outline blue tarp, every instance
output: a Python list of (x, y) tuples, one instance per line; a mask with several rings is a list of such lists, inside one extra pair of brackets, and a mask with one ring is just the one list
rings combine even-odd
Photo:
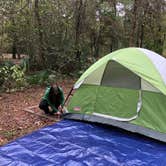
[(95, 166), (152, 166), (158, 165), (161, 166), (166, 166), (166, 144), (162, 143), (140, 136), (128, 133), (111, 127), (94, 124), (90, 124), (69, 120), (63, 120), (63, 121), (36, 131), (31, 134), (16, 140), (4, 146), (0, 147), (0, 166), (20, 166), (28, 165), (39, 166)]

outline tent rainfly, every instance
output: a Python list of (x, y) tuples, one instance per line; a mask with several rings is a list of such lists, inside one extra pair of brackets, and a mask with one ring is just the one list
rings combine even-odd
[(109, 124), (133, 132), (139, 133), (161, 141), (166, 142), (166, 59), (154, 52), (143, 48), (125, 48), (113, 52), (103, 57), (86, 70), (78, 80), (73, 87), (75, 91), (74, 95), (71, 97), (67, 108), (69, 113), (65, 117), (69, 119), (74, 119)]

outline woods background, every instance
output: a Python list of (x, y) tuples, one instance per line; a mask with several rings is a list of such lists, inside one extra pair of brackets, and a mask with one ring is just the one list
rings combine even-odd
[(152, 50), (164, 56), (166, 47), (165, 39), (166, 37), (166, 0), (83, 0), (0, 0), (0, 57), (5, 53), (12, 53), (13, 58), (19, 57), (23, 54), (28, 57), (29, 69), (30, 70), (52, 69), (59, 72), (68, 74), (83, 71), (92, 63), (101, 57), (117, 49), (131, 46), (142, 47)]

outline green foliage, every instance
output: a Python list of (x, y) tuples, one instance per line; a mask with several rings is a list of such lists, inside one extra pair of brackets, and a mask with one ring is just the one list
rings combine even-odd
[(40, 71), (30, 75), (26, 76), (26, 79), (29, 85), (39, 84), (40, 85), (47, 84), (48, 79), (49, 75), (49, 72), (45, 70), (41, 71)]
[[(165, 18), (166, 16), (166, 4), (164, 0), (160, 0), (156, 1), (152, 0), (148, 1), (142, 0), (118, 0), (114, 1), (106, 0), (60, 0), (56, 0), (41, 1), (37, 0), (29, 1), (24, 0), (20, 1), (10, 0), (1, 0), (0, 19), (1, 23), (0, 28), (0, 54), (3, 52), (12, 52), (14, 45), (17, 53), (29, 55), (29, 60), (24, 59), (21, 64), (23, 71), (27, 73), (31, 70), (41, 70), (52, 69), (59, 73), (75, 76), (79, 75), (84, 71), (86, 67), (90, 65), (89, 58), (93, 59), (97, 59), (108, 53), (117, 49), (131, 46), (148, 48), (162, 54), (163, 46), (165, 42), (166, 26)], [(46, 82), (39, 74), (28, 77), (28, 81), (33, 84)]]
[(0, 85), (4, 90), (9, 91), (16, 89), (18, 89), (26, 85), (26, 82), (24, 73), (20, 66), (16, 65), (12, 65), (14, 66), (6, 66), (0, 67)]
[(50, 85), (51, 83), (55, 84), (57, 81), (62, 80), (67, 78), (67, 76), (52, 70), (41, 70), (43, 71), (39, 71), (32, 74), (27, 75), (26, 78), (28, 84), (31, 85)]
[(20, 66), (23, 70), (24, 74), (26, 72), (29, 72), (30, 67), (29, 66), (29, 58), (23, 58), (21, 61)]
[(4, 61), (0, 63), (0, 67), (6, 67), (4, 66), (11, 67), (15, 64), (13, 62), (9, 61)]

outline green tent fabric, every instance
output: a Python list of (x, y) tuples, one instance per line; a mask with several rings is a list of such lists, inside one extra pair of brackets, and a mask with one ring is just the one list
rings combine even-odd
[(103, 57), (85, 71), (74, 85), (75, 92), (73, 96), (70, 100), (67, 108), (69, 112), (66, 116), (66, 118), (87, 120), (105, 123), (117, 126), (131, 131), (140, 133), (162, 141), (166, 142), (166, 71), (166, 59), (154, 52), (143, 48), (124, 48), (111, 53)]

